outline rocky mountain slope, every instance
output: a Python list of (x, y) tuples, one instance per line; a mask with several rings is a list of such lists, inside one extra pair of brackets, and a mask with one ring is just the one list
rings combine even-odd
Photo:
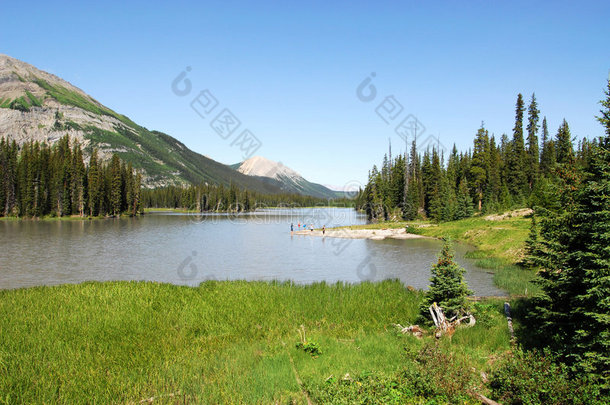
[(279, 186), (252, 176), (247, 176), (229, 167), (190, 150), (178, 140), (164, 133), (149, 130), (135, 123), (128, 118), (104, 106), (80, 89), (60, 78), (14, 58), (0, 54), (0, 136), (15, 140), (20, 144), (31, 139), (52, 144), (66, 134), (79, 141), (86, 155), (94, 148), (98, 148), (101, 158), (108, 159), (115, 153), (141, 171), (146, 185), (152, 187), (174, 184), (193, 183), (235, 184), (242, 188), (268, 193), (282, 192)]
[(230, 166), (235, 168), (237, 171), (246, 175), (255, 177), (272, 184), (279, 186), (285, 192), (305, 194), (323, 198), (335, 198), (341, 194), (329, 189), (322, 185), (308, 181), (297, 172), (279, 162), (275, 162), (260, 156), (255, 156), (243, 162)]

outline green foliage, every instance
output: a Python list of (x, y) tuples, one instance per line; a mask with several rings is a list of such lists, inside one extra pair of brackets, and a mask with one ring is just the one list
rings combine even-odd
[(107, 115), (119, 118), (121, 117), (112, 111), (100, 105), (90, 98), (59, 85), (52, 85), (44, 80), (37, 78), (33, 81), (46, 91), (48, 95), (62, 104), (67, 105), (74, 106), (99, 115)]
[(308, 387), (311, 395), (317, 403), (345, 404), (389, 403), (393, 404), (412, 403), (441, 404), (473, 404), (478, 403), (471, 393), (477, 385), (477, 376), (465, 360), (446, 350), (432, 344), (426, 344), (420, 349), (413, 352), (409, 351), (402, 370), (392, 374), (365, 371), (354, 377), (347, 375), (339, 378), (332, 376), (326, 379), (325, 383)]
[[(561, 184), (560, 193), (560, 211), (540, 210), (540, 242), (536, 244), (535, 259), (541, 268), (539, 280), (543, 293), (535, 299), (530, 321), (538, 326), (539, 343), (548, 347), (570, 366), (573, 372), (590, 374), (601, 380), (610, 390), (610, 302), (607, 298), (610, 294), (610, 199), (610, 135), (605, 135), (592, 149), (590, 161), (581, 171), (573, 165), (571, 151), (567, 144), (561, 147), (563, 151), (558, 159)], [(605, 102), (610, 109), (610, 94)], [(565, 125), (565, 132), (570, 133)]]
[(302, 350), (307, 353), (308, 353), (314, 357), (316, 357), (322, 354), (322, 351), (318, 343), (313, 341), (306, 341), (304, 342), (298, 342), (295, 346), (297, 349)]
[(429, 306), (436, 302), (444, 311), (447, 318), (460, 315), (464, 313), (468, 310), (468, 304), (465, 298), (472, 293), (468, 288), (463, 277), (465, 270), (462, 268), (453, 260), (454, 256), (450, 240), (446, 240), (439, 255), (438, 261), (432, 268), (432, 276), (430, 280), (431, 283), (426, 293), (421, 308), (421, 314), (424, 319), (429, 319)]
[(24, 112), (29, 112), (30, 110), (30, 106), (27, 101), (23, 96), (21, 96), (11, 101), (8, 108)]
[(517, 350), (502, 358), (496, 368), (489, 377), (493, 398), (503, 404), (571, 404), (607, 404), (610, 398), (601, 393), (600, 387), (581, 378), (575, 380), (570, 377), (568, 368), (555, 360), (549, 352), (540, 353), (535, 351), (527, 352)]
[(528, 121), (527, 130), (528, 134), (527, 141), (527, 162), (526, 171), (528, 184), (530, 190), (534, 187), (539, 177), (540, 156), (539, 151), (539, 142), (537, 134), (539, 126), (538, 124), (540, 111), (538, 109), (538, 105), (534, 94), (532, 94), (531, 101), (528, 110)]
[(572, 139), (568, 124), (565, 119), (564, 119), (561, 125), (558, 130), (556, 137), (555, 143), (556, 155), (556, 159), (557, 163), (562, 164), (573, 164), (575, 156), (573, 148)]
[(42, 105), (42, 101), (35, 97), (32, 93), (27, 90), (25, 90), (26, 95), (30, 101), (30, 105), (32, 106), (41, 107)]

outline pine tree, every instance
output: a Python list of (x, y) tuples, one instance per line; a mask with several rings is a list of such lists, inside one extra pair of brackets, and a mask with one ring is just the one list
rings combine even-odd
[(100, 171), (98, 160), (98, 153), (97, 149), (93, 149), (90, 158), (88, 172), (88, 183), (89, 213), (90, 216), (97, 216), (99, 213), (101, 202), (102, 175)]
[(499, 149), (497, 148), (494, 136), (493, 135), (490, 139), (488, 174), (488, 186), (486, 192), (487, 197), (486, 200), (487, 204), (484, 207), (485, 211), (490, 212), (497, 210), (500, 197), (501, 187), (501, 158)]
[(82, 152), (79, 143), (75, 142), (72, 155), (72, 190), (73, 214), (77, 214), (82, 217), (85, 212), (85, 169)]
[[(608, 120), (610, 113), (610, 81), (603, 104), (602, 116), (598, 118), (605, 128), (606, 134), (594, 148), (589, 169), (579, 176), (573, 164), (564, 164), (560, 173), (563, 189), (560, 195), (563, 211), (546, 213), (541, 220), (540, 238), (542, 247), (538, 259), (542, 267), (539, 278), (543, 293), (535, 302), (535, 308), (530, 318), (539, 326), (539, 339), (557, 353), (561, 359), (571, 365), (574, 372), (583, 372), (600, 379), (610, 390), (610, 279), (610, 199), (610, 124)], [(567, 152), (567, 142), (564, 138), (562, 149)], [(564, 152), (562, 160), (567, 159)]]
[(431, 284), (425, 294), (421, 309), (421, 315), (427, 318), (429, 317), (429, 307), (436, 302), (444, 311), (447, 319), (465, 313), (468, 309), (467, 296), (472, 294), (464, 280), (464, 276), (465, 270), (454, 261), (454, 256), (451, 241), (445, 240), (436, 264), (431, 269), (432, 276), (430, 280)]
[(482, 124), (480, 129), (477, 132), (474, 142), (474, 149), (471, 162), (470, 173), (471, 183), (475, 189), (478, 211), (481, 211), (482, 207), (483, 193), (487, 185), (487, 179), (489, 168), (489, 141), (488, 132)]
[(457, 198), (457, 207), (456, 212), (454, 217), (456, 220), (460, 219), (467, 218), (473, 215), (474, 211), (473, 203), (468, 186), (467, 181), (464, 177), (460, 183)]
[(119, 216), (121, 212), (122, 202), (122, 176), (121, 163), (117, 154), (113, 154), (111, 161), (109, 174), (110, 186), (110, 209), (113, 216)]
[[(129, 213), (130, 216), (134, 216), (135, 188), (134, 183), (135, 179), (133, 175), (133, 168), (131, 163), (129, 163), (126, 168), (126, 172), (125, 174), (126, 178), (125, 191), (126, 209)], [(190, 204), (187, 208), (191, 208)]]
[(528, 159), (527, 166), (527, 174), (529, 187), (530, 191), (533, 187), (539, 176), (539, 146), (537, 133), (539, 128), (538, 124), (540, 111), (538, 109), (535, 94), (532, 94), (531, 101), (528, 110), (528, 122), (527, 129), (528, 133), (527, 144), (527, 155)]
[(528, 189), (526, 171), (526, 166), (527, 158), (524, 144), (523, 133), (523, 124), (524, 104), (522, 96), (519, 92), (516, 105), (515, 126), (513, 129), (513, 138), (511, 143), (510, 154), (508, 162), (508, 185), (510, 190), (517, 199), (521, 200), (526, 190)]
[(3, 215), (5, 216), (14, 215), (16, 208), (17, 178), (18, 156), (18, 147), (14, 139), (9, 146), (8, 140), (5, 145), (5, 163), (3, 164), (4, 168), (4, 181), (3, 181), (5, 190), (4, 195), (4, 210)]
[(549, 177), (556, 163), (556, 158), (555, 145), (553, 140), (549, 138), (549, 134), (548, 130), (546, 117), (544, 117), (542, 125), (542, 150), (540, 158), (540, 171), (543, 176)]
[(555, 147), (556, 151), (556, 157), (557, 163), (562, 164), (568, 164), (573, 163), (574, 159), (574, 153), (570, 130), (568, 124), (565, 119), (564, 119), (561, 125), (558, 130), (556, 137)]
[(521, 265), (528, 268), (535, 268), (541, 265), (539, 261), (539, 257), (541, 256), (539, 236), (539, 231), (535, 215), (532, 215), (530, 228), (530, 232), (528, 238), (525, 243), (525, 253), (523, 259), (518, 263)]

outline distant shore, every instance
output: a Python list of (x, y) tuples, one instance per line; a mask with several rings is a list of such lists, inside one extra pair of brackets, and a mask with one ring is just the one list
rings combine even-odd
[(362, 239), (381, 240), (389, 238), (392, 239), (410, 239), (427, 238), (425, 236), (409, 233), (407, 233), (405, 227), (392, 229), (393, 228), (380, 229), (360, 229), (338, 228), (330, 228), (323, 234), (322, 230), (318, 229), (312, 230), (298, 230), (293, 232), (294, 235), (306, 235), (320, 237), (327, 237), (353, 239)]

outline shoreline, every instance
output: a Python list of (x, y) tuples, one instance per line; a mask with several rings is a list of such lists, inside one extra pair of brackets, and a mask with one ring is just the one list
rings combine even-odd
[(405, 228), (363, 229), (334, 228), (328, 228), (324, 235), (320, 229), (308, 230), (299, 230), (291, 232), (294, 235), (324, 237), (351, 239), (368, 239), (373, 240), (396, 239), (402, 240), (411, 239), (430, 238), (426, 236), (409, 233), (407, 233)]

